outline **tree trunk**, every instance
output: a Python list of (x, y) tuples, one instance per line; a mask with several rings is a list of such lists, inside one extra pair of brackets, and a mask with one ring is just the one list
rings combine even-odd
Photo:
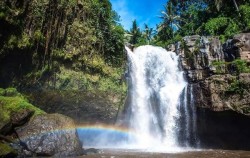
[(241, 18), (241, 15), (239, 11), (239, 8), (237, 4), (236, 0), (233, 0), (233, 2), (238, 13)]
[(237, 12), (239, 12), (239, 9), (236, 1), (234, 0), (233, 1), (236, 8)]

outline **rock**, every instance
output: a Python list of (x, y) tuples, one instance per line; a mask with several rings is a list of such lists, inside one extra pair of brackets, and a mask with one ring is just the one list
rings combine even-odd
[(18, 126), (20, 126), (24, 124), (29, 121), (33, 114), (37, 114), (46, 113), (31, 104), (26, 100), (24, 96), (23, 97), (20, 93), (19, 94), (15, 88), (8, 88), (6, 89), (0, 89), (0, 134), (5, 135), (13, 133), (14, 131), (13, 129)]
[[(228, 63), (238, 59), (246, 60), (249, 65), (250, 59), (250, 33), (241, 33), (228, 40), (222, 45), (219, 39), (215, 37), (206, 37), (197, 35), (184, 37), (182, 41), (177, 43), (175, 47), (176, 52), (180, 57), (180, 64), (185, 72), (186, 78), (189, 83), (194, 95), (194, 99), (195, 105), (215, 111), (233, 110), (243, 114), (250, 115), (250, 73), (242, 73), (237, 76), (235, 74), (235, 67)], [(173, 49), (173, 46), (169, 46), (169, 49)]]
[(170, 44), (167, 48), (168, 52), (169, 51), (175, 52), (176, 50), (176, 46), (174, 44)]
[(91, 155), (100, 153), (102, 152), (98, 149), (92, 148), (88, 148), (90, 149), (85, 149), (84, 152), (85, 155)]
[(13, 127), (21, 126), (28, 122), (29, 120), (33, 115), (35, 111), (33, 110), (28, 109), (24, 109), (18, 112), (15, 112), (11, 114), (11, 122)]
[(207, 70), (188, 70), (187, 73), (187, 78), (190, 83), (193, 83), (204, 80), (205, 78), (209, 77), (209, 72), (208, 74)]
[(71, 118), (64, 116), (60, 114), (44, 114), (35, 116), (30, 120), (28, 124), (20, 128), (17, 128), (16, 131), (21, 142), (26, 146), (28, 150), (38, 155), (49, 156), (71, 156), (80, 155), (82, 151), (82, 147), (78, 137), (74, 122)]
[(0, 134), (6, 135), (7, 134), (13, 133), (14, 132), (12, 130), (16, 127), (20, 126), (28, 122), (29, 120), (33, 115), (35, 111), (33, 110), (27, 109), (23, 109), (19, 111), (16, 111), (12, 112), (12, 113), (9, 118), (10, 119), (6, 119), (0, 123)]
[(234, 42), (235, 40), (234, 44), (238, 49), (240, 58), (243, 60), (245, 60), (249, 62), (250, 62), (250, 33), (240, 33), (242, 34), (235, 35), (233, 38)]
[[(237, 87), (236, 81), (237, 77), (229, 74), (224, 74), (226, 75), (214, 75), (204, 80), (194, 84), (192, 84), (195, 103), (198, 107), (207, 108), (214, 111), (221, 111), (228, 110), (230, 109), (238, 112), (244, 114), (250, 114), (250, 95), (249, 91), (250, 83), (250, 74), (241, 74), (239, 78), (239, 80), (243, 84), (242, 87)], [(242, 90), (243, 95), (240, 94), (241, 90)]]
[(232, 61), (237, 58), (239, 58), (246, 61), (250, 62), (250, 33), (243, 33), (236, 35), (231, 39), (227, 40), (225, 44), (223, 44), (223, 50), (225, 54), (225, 60), (228, 61)]
[(188, 80), (188, 81), (192, 82), (196, 82), (200, 80), (203, 80), (210, 76), (210, 74), (216, 70), (212, 63), (215, 61), (224, 61), (224, 55), (221, 48), (221, 44), (218, 38), (214, 37), (207, 37), (195, 35), (193, 36), (188, 36), (184, 37), (182, 42), (178, 42), (176, 45), (176, 53), (181, 56), (180, 57), (180, 62), (182, 67), (186, 72)]

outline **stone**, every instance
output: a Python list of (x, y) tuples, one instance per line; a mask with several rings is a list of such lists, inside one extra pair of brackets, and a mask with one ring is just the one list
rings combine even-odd
[(203, 80), (210, 76), (210, 73), (215, 72), (216, 68), (213, 66), (213, 62), (216, 61), (224, 61), (224, 54), (222, 51), (221, 43), (217, 37), (207, 37), (195, 35), (193, 36), (188, 36), (184, 37), (182, 42), (178, 42), (176, 45), (176, 52), (180, 57), (180, 62), (183, 69), (187, 72), (186, 74), (189, 81), (192, 81)]
[(26, 146), (28, 150), (38, 155), (47, 156), (73, 156), (80, 155), (82, 151), (82, 147), (77, 133), (76, 128), (74, 121), (70, 118), (66, 116), (59, 114), (42, 114), (33, 117), (27, 125), (21, 127), (16, 129), (16, 132), (21, 142)]
[(11, 120), (12, 126), (17, 127), (17, 126), (21, 126), (28, 122), (29, 120), (33, 115), (35, 111), (33, 110), (27, 109), (23, 109), (18, 112), (16, 112), (12, 113), (11, 118)]
[(239, 77), (239, 81), (246, 87), (243, 87), (243, 96), (237, 92), (236, 91), (231, 93), (228, 92), (229, 88), (233, 85), (237, 77), (229, 74), (224, 74), (226, 75), (214, 75), (205, 79), (205, 80), (192, 84), (194, 91), (193, 89), (195, 103), (198, 107), (207, 108), (214, 111), (220, 111), (231, 110), (236, 111), (243, 114), (250, 114), (250, 95), (249, 91), (250, 83), (250, 74), (241, 74)]
[(91, 155), (101, 153), (101, 150), (93, 148), (88, 148), (90, 149), (85, 149), (84, 151), (84, 155)]
[(0, 124), (0, 134), (7, 135), (5, 134), (13, 133), (12, 129), (13, 130), (16, 127), (20, 126), (28, 122), (31, 117), (33, 116), (34, 112), (34, 110), (27, 109), (23, 109), (19, 111), (16, 111), (12, 112), (12, 113), (9, 118), (10, 119), (7, 119), (3, 120)]
[(208, 74), (207, 70), (188, 70), (187, 73), (187, 78), (190, 83), (192, 82), (196, 82), (201, 81), (208, 77), (209, 73)]
[(239, 58), (246, 61), (250, 62), (250, 33), (242, 33), (234, 36), (233, 39), (231, 39), (227, 40), (225, 44), (223, 44), (223, 50), (225, 54), (225, 60), (228, 61), (232, 61), (237, 58)]
[[(246, 60), (249, 65), (250, 59), (250, 33), (241, 33), (228, 40), (222, 45), (220, 41), (217, 37), (206, 37), (197, 35), (184, 37), (182, 41), (177, 43), (175, 47), (176, 52), (180, 57), (180, 66), (184, 71), (186, 78), (193, 90), (194, 98), (194, 104), (198, 106), (198, 107), (207, 108), (213, 111), (219, 111), (232, 110), (246, 115), (250, 115), (250, 73), (242, 73), (237, 76), (232, 73), (236, 71), (228, 63), (236, 59)], [(170, 45), (169, 49), (173, 47)]]

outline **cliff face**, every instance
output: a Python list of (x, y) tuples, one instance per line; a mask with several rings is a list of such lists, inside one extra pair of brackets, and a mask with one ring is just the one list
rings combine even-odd
[(218, 38), (212, 37), (191, 36), (185, 37), (171, 49), (169, 49), (180, 55), (180, 62), (189, 83), (192, 88), (195, 100), (194, 101), (198, 107), (207, 108), (215, 111), (232, 110), (248, 115), (250, 114), (250, 75), (249, 71), (250, 53), (250, 33), (243, 33), (234, 36), (233, 39), (229, 39), (222, 45)]

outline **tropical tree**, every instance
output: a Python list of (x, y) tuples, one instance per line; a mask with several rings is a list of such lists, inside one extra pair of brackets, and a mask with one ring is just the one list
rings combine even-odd
[(140, 36), (141, 38), (141, 33), (140, 29), (137, 24), (136, 20), (135, 19), (132, 23), (132, 27), (129, 32), (130, 36), (129, 44), (130, 43), (134, 45), (138, 43), (139, 41)]
[[(214, 2), (216, 7), (218, 11), (221, 9), (223, 3), (225, 3), (229, 0), (225, 1), (227, 0), (215, 0)], [(240, 16), (239, 9), (238, 5), (236, 1), (236, 0), (232, 0), (236, 9)]]
[(143, 35), (147, 42), (147, 44), (151, 44), (150, 43), (153, 37), (154, 33), (154, 32), (153, 28), (148, 28), (150, 27), (146, 24), (144, 24), (145, 29), (144, 30)]
[(174, 8), (173, 4), (170, 0), (165, 6), (164, 4), (164, 11), (161, 11), (161, 14), (163, 14), (159, 17), (163, 20), (162, 22), (159, 26), (159, 30), (157, 31), (165, 30), (171, 28), (172, 32), (171, 34), (173, 34), (170, 36), (174, 37), (174, 32), (178, 30), (180, 28), (179, 24), (179, 20), (180, 22), (181, 20), (180, 16), (177, 15)]

